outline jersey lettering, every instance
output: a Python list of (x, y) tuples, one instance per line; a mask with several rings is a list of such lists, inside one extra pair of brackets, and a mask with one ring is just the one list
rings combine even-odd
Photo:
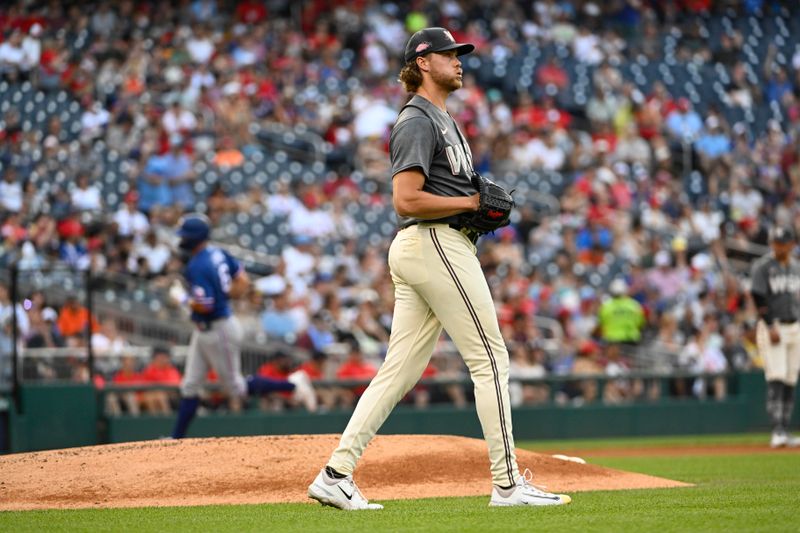
[(205, 308), (207, 312), (201, 312), (194, 308), (192, 314), (192, 320), (199, 322), (204, 322), (230, 316), (231, 312), (229, 301), (229, 293), (232, 285), (233, 277), (239, 273), (241, 267), (226, 251), (208, 245), (205, 249), (193, 256), (187, 265), (184, 275), (187, 281), (192, 287), (193, 300)]
[(450, 166), (452, 174), (457, 176), (461, 174), (462, 167), (468, 173), (472, 167), (471, 154), (468, 152), (465, 153), (464, 149), (460, 146), (456, 145), (447, 145), (445, 150)]
[(232, 281), (228, 265), (226, 263), (222, 263), (217, 266), (217, 272), (219, 277), (222, 290), (227, 294), (230, 290)]
[(232, 281), (229, 267), (221, 250), (215, 250), (211, 256), (212, 263), (215, 265), (221, 288), (227, 294), (230, 289)]
[(794, 293), (800, 291), (800, 277), (792, 275), (787, 275), (783, 274), (781, 275), (770, 276), (769, 281), (770, 289), (773, 294), (788, 293)]
[(192, 287), (192, 298), (195, 303), (208, 307), (213, 306), (215, 302), (215, 298), (211, 295), (207, 295), (206, 290), (202, 286), (196, 285)]

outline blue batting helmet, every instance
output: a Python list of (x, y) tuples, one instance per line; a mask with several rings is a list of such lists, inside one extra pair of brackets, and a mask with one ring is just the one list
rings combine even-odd
[(193, 249), (204, 241), (208, 240), (210, 233), (210, 223), (207, 217), (201, 214), (191, 214), (183, 217), (180, 222), (179, 228), (177, 233), (180, 239), (179, 247), (185, 249)]

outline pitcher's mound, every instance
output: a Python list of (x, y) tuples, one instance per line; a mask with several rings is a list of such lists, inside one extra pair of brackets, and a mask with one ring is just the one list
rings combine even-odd
[[(310, 501), (306, 495), (307, 488), (338, 443), (338, 435), (297, 435), (291, 436), (218, 438), (139, 442), (21, 454), (0, 457), (0, 510), (56, 508), (175, 506), (218, 504), (245, 504)], [(491, 488), (487, 448), (483, 440), (448, 436), (404, 435), (376, 437), (368, 447), (356, 471), (356, 480), (366, 497), (375, 501), (412, 498), (470, 496), (489, 495)], [(559, 492), (678, 487), (688, 484), (641, 474), (618, 471), (593, 465), (570, 462), (520, 449), (516, 451), (520, 469), (530, 468), (535, 474), (534, 483)]]

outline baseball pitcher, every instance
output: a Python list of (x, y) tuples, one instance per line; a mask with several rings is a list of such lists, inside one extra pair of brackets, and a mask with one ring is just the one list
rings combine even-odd
[(418, 382), (443, 328), (447, 331), (467, 364), (473, 381), (476, 406), (489, 451), (493, 488), (490, 505), (556, 505), (569, 503), (570, 497), (542, 492), (529, 484), (529, 478), (519, 474), (515, 454), (508, 389), (508, 355), (498, 324), (494, 303), (476, 254), (476, 242), (480, 235), (508, 224), (513, 201), (503, 189), (476, 174), (472, 165), (472, 154), (460, 129), (444, 105), (448, 95), (462, 86), (461, 56), (474, 50), (474, 45), (457, 43), (444, 28), (426, 28), (414, 34), (407, 43), (400, 80), (414, 96), (401, 111), (391, 135), (390, 152), (393, 181), (393, 202), (401, 226), (390, 248), (388, 260), (395, 288), (395, 306), (389, 344), (384, 364), (359, 401), (332, 457), (310, 486), (307, 494), (321, 503), (346, 510), (383, 508), (366, 500), (353, 482), (352, 474), (363, 451), (399, 400)]
[(751, 272), (751, 295), (758, 311), (759, 318), (756, 328), (756, 339), (758, 350), (764, 361), (767, 386), (766, 408), (772, 424), (771, 447), (776, 448), (786, 446), (795, 447), (800, 445), (800, 439), (789, 434), (788, 429), (795, 402), (795, 390), (800, 370), (800, 264), (790, 255), (796, 244), (795, 234), (790, 228), (774, 227), (770, 233), (770, 243), (772, 251), (754, 263)]

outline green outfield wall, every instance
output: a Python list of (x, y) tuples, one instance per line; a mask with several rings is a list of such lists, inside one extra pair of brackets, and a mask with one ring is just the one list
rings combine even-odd
[(59, 384), (57, 385), (28, 385), (20, 387), (18, 403), (9, 405), (9, 444), (11, 452), (40, 450), (92, 445), (98, 443), (98, 426), (100, 419), (97, 395), (91, 386), (79, 384)]
[[(627, 436), (729, 433), (767, 430), (768, 423), (764, 410), (765, 385), (762, 374), (753, 372), (730, 377), (730, 396), (725, 401), (665, 398), (654, 402), (617, 405), (590, 404), (579, 407), (547, 405), (515, 408), (513, 412), (514, 432), (518, 440), (535, 440)], [(102, 398), (88, 385), (26, 385), (21, 388), (19, 411), (11, 402), (8, 414), (9, 451), (16, 452), (60, 448), (105, 443), (155, 439), (170, 434), (174, 417), (140, 416), (104, 417), (98, 407)], [(238, 414), (210, 414), (196, 418), (189, 432), (189, 437), (341, 433), (349, 418), (350, 412), (335, 412), (322, 414), (296, 413), (266, 413), (254, 410)], [(382, 434), (445, 434), (481, 437), (480, 426), (473, 405), (465, 409), (435, 405), (423, 410), (398, 405), (381, 430)]]

